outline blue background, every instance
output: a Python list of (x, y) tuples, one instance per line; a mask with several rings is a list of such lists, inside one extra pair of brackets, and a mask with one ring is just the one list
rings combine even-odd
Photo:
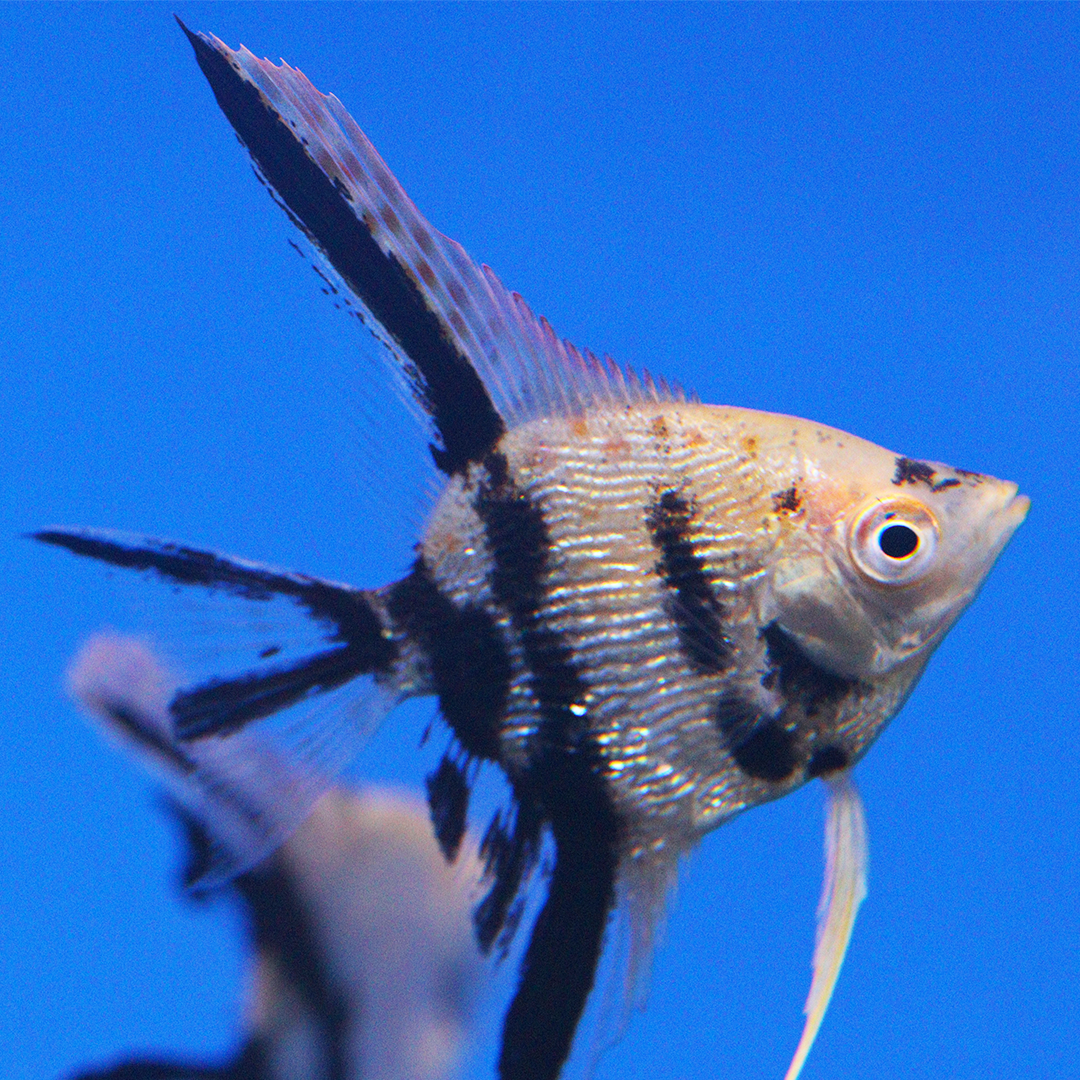
[[(804, 1075), (808, 1078), (1076, 1075), (1080, 964), (1077, 677), (1078, 515), (1078, 135), (1080, 12), (1075, 6), (236, 6), (179, 3), (188, 24), (301, 68), (321, 90), (339, 95), (430, 221), (484, 261), (572, 340), (685, 382), (704, 399), (810, 416), (909, 454), (1016, 479), (1034, 508), (974, 606), (946, 640), (909, 704), (857, 771), (871, 823), (871, 886), (831, 1011)], [(62, 693), (62, 669), (81, 638), (109, 617), (114, 577), (17, 537), (47, 524), (114, 526), (161, 535), (369, 586), (401, 574), (428, 498), (414, 480), (424, 449), (376, 376), (367, 337), (320, 294), (317, 279), (288, 246), (290, 227), (255, 180), (166, 6), (1, 6), (0, 11), (0, 618), (5, 649), (0, 714), (0, 1052), (8, 1078), (51, 1078), (137, 1047), (224, 1056), (237, 1037), (239, 926), (227, 905), (201, 911), (176, 899), (174, 837), (140, 771), (99, 740)], [(821, 873), (822, 791), (815, 785), (713, 833), (690, 863), (655, 969), (649, 1007), (600, 1067), (600, 1077), (781, 1077), (799, 1034)], [(415, 737), (390, 718), (362, 774), (408, 772)]]

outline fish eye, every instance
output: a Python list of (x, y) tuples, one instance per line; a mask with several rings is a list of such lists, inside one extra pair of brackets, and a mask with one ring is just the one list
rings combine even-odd
[(928, 571), (933, 563), (939, 532), (936, 520), (924, 505), (911, 499), (892, 499), (874, 503), (856, 516), (850, 527), (848, 545), (850, 554), (858, 569), (871, 580), (892, 585), (904, 585), (916, 581)]
[(920, 541), (919, 534), (909, 526), (904, 524), (889, 524), (877, 534), (878, 546), (887, 557), (894, 559), (901, 559), (908, 558), (917, 551)]

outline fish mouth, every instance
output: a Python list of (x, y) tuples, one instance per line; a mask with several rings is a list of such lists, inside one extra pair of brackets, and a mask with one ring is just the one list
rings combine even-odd
[(1001, 512), (1002, 531), (1001, 536), (1001, 544), (1006, 543), (1013, 533), (1025, 519), (1032, 503), (1029, 497), (1018, 492), (1017, 484), (1010, 484), (1007, 493), (1007, 498)]
[(1007, 514), (1010, 518), (1015, 520), (1015, 526), (1018, 526), (1025, 519), (1030, 508), (1031, 502), (1030, 498), (1023, 494), (1016, 493), (1011, 498), (1005, 509)]
[(1017, 528), (1024, 522), (1032, 502), (1029, 497), (1019, 493), (1017, 484), (1010, 482), (1002, 482), (996, 508), (990, 508), (986, 520), (986, 535), (988, 543), (988, 559), (986, 565), (987, 570), (999, 556), (1012, 537)]

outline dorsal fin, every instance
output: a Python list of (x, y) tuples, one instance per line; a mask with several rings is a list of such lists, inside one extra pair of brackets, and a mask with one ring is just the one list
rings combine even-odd
[(422, 216), (337, 97), (320, 94), (299, 70), (258, 59), (244, 47), (234, 51), (212, 35), (192, 32), (181, 23), (220, 105), (277, 198), (362, 308), (362, 318), (394, 356), (414, 394), (430, 417), (440, 446), (432, 446), (437, 466), (450, 475), (487, 454), (505, 429), (535, 418), (581, 411), (595, 405), (680, 399), (681, 393), (559, 339), (546, 320), (535, 316), (520, 296), (507, 290), (490, 269), (473, 261), (460, 245), (436, 232)]

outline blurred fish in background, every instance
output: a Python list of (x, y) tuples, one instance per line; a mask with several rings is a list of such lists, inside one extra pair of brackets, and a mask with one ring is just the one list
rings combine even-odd
[[(231, 894), (240, 900), (247, 922), (248, 972), (241, 1047), (232, 1059), (217, 1065), (141, 1053), (77, 1074), (77, 1080), (195, 1080), (440, 1080), (457, 1074), (477, 1005), (480, 962), (469, 915), (481, 869), (468, 835), (456, 863), (447, 864), (433, 835), (426, 807), (420, 800), (386, 790), (351, 791), (336, 787), (320, 798), (310, 816), (272, 857), (226, 884), (200, 890), (200, 896)], [(73, 662), (69, 677), (72, 692), (100, 723), (106, 735), (132, 752), (164, 782), (186, 833), (188, 854), (184, 885), (196, 888), (219, 840), (209, 829), (222, 815), (206, 812), (205, 787), (197, 801), (186, 779), (193, 766), (173, 737), (166, 710), (170, 676), (143, 641), (104, 633), (89, 640)]]

